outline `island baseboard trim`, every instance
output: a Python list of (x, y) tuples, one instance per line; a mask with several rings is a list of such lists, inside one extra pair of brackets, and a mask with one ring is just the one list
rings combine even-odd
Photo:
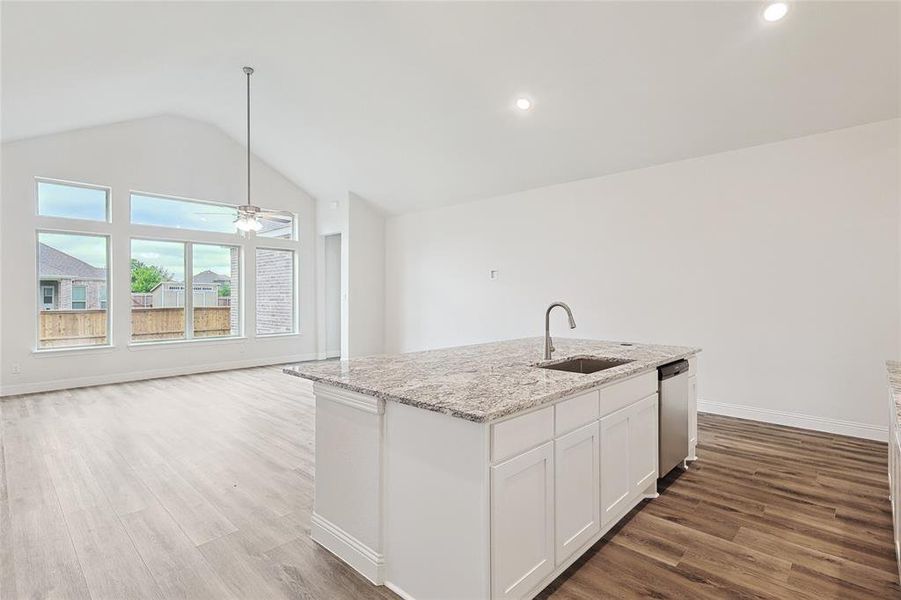
[(888, 438), (887, 428), (882, 426), (802, 414), (763, 408), (709, 401), (698, 399), (698, 412), (715, 414), (823, 432), (885, 442)]
[(314, 512), (311, 517), (311, 538), (354, 569), (376, 585), (384, 585), (385, 556), (377, 552), (336, 525)]
[(317, 398), (321, 398), (327, 400), (366, 412), (374, 414), (384, 414), (384, 401), (373, 397), (328, 385), (318, 383), (314, 383), (314, 392)]

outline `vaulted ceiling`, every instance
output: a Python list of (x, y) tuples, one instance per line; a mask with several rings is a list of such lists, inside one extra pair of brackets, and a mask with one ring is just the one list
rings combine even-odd
[[(115, 2), (2, 2), (2, 136), (5, 141), (157, 114), (176, 114), (208, 121), (244, 141), (244, 64), (254, 65), (254, 151), (312, 194), (330, 200), (354, 190), (390, 212), (404, 212), (590, 177), (899, 116), (899, 4), (895, 2), (793, 2), (787, 18), (773, 24), (761, 20), (762, 1), (738, 2), (263, 3)], [(534, 108), (524, 115), (512, 107), (520, 94), (533, 98)]]

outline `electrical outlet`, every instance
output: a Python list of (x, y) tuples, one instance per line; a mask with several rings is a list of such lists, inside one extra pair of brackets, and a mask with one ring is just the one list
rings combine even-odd
[(21, 374), (21, 365), (18, 363), (16, 363), (12, 365), (11, 370), (12, 374)]

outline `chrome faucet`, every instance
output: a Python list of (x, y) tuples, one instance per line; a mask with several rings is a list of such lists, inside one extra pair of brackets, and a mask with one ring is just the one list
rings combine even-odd
[(560, 307), (566, 311), (569, 322), (570, 329), (574, 329), (576, 326), (570, 307), (566, 304), (562, 302), (553, 302), (547, 309), (545, 317), (545, 346), (544, 359), (549, 361), (552, 357), (552, 354), (555, 350), (550, 333), (550, 314), (553, 308)]

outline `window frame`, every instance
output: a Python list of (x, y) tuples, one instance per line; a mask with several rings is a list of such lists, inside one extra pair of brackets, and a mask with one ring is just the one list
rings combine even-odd
[[(34, 231), (33, 247), (35, 251), (34, 270), (34, 280), (36, 284), (36, 292), (42, 293), (40, 281), (40, 237), (41, 233), (71, 235), (85, 237), (96, 237), (105, 239), (106, 259), (106, 284), (108, 297), (114, 283), (114, 275), (112, 267), (112, 246), (111, 233), (105, 233), (43, 227), (36, 227)], [(107, 302), (107, 306), (104, 310), (106, 318), (106, 342), (102, 344), (80, 345), (52, 347), (42, 348), (40, 344), (40, 321), (43, 303), (36, 301), (34, 316), (34, 340), (33, 353), (56, 353), (70, 351), (79, 351), (112, 348), (114, 336), (114, 322), (112, 318), (113, 302)], [(42, 301), (42, 296), (34, 299)], [(57, 298), (60, 290), (56, 290)], [(43, 217), (55, 219), (58, 217)]]
[[(299, 247), (292, 247), (272, 245), (268, 244), (258, 244), (254, 246), (254, 335), (258, 338), (269, 338), (296, 335), (300, 335), (299, 302), (299, 269), (298, 265)], [(259, 250), (270, 250), (290, 252), (292, 257), (292, 266), (291, 270), (292, 278), (292, 305), (291, 309), (292, 325), (291, 332), (259, 333), (257, 301), (257, 295), (259, 288), (257, 254)], [(262, 238), (268, 240), (281, 238)], [(286, 242), (289, 240), (281, 240)]]
[[(110, 224), (113, 222), (112, 205), (112, 187), (97, 184), (73, 181), (39, 176), (35, 176), (33, 192), (34, 200), (34, 216), (40, 219), (63, 219), (68, 222), (83, 223), (91, 223)], [(105, 219), (88, 219), (76, 217), (52, 215), (45, 215), (40, 213), (40, 197), (39, 195), (40, 183), (45, 183), (64, 186), (103, 191), (105, 194)]]

